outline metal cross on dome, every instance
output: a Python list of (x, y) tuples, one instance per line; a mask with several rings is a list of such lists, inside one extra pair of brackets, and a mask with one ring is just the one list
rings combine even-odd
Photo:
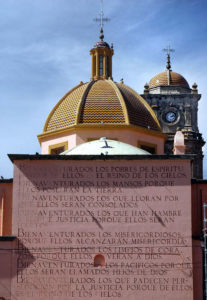
[(170, 47), (170, 43), (168, 43), (167, 48), (164, 48), (163, 51), (168, 53), (166, 54), (169, 55), (170, 55), (170, 52), (175, 52), (175, 49), (173, 49)]
[(100, 37), (102, 41), (104, 37), (103, 33), (103, 30), (104, 22), (107, 22), (111, 20), (108, 18), (104, 18), (103, 7), (103, 0), (99, 0), (101, 1), (101, 10), (99, 16), (100, 14), (100, 18), (95, 18), (94, 21), (96, 22), (100, 22)]
[(167, 65), (166, 66), (167, 70), (170, 70), (171, 69), (170, 54), (170, 53), (175, 52), (175, 49), (173, 49), (170, 47), (170, 43), (169, 42), (167, 48), (164, 48), (163, 51), (166, 52), (167, 52)]

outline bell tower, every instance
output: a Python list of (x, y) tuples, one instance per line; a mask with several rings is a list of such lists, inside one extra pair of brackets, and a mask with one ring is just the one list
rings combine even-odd
[(164, 152), (167, 154), (172, 154), (173, 150), (174, 136), (178, 129), (182, 132), (185, 138), (186, 154), (194, 154), (195, 156), (193, 162), (193, 177), (201, 179), (203, 176), (203, 155), (202, 148), (205, 143), (200, 132), (199, 132), (197, 116), (198, 112), (198, 103), (201, 97), (198, 93), (197, 84), (194, 83), (191, 90), (188, 83), (183, 76), (171, 70), (170, 53), (175, 51), (168, 46), (167, 49), (163, 50), (167, 52), (167, 63), (165, 71), (153, 77), (148, 84), (145, 85), (144, 94), (142, 95), (154, 111), (160, 123), (163, 132), (167, 134), (167, 139), (166, 139)]

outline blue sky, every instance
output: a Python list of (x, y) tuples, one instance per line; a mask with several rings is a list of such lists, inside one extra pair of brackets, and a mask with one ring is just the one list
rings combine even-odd
[[(36, 135), (42, 132), (45, 121), (50, 111), (60, 98), (75, 85), (82, 81), (87, 82), (90, 78), (90, 58), (89, 51), (98, 39), (99, 31), (98, 24), (94, 23), (93, 19), (98, 16), (100, 9), (100, 0), (0, 0), (0, 85), (1, 123), (0, 132), (1, 140), (0, 163), (0, 175), (8, 178), (13, 176), (13, 167), (7, 156), (7, 153), (31, 153), (40, 152), (40, 147)], [(207, 102), (207, 0), (104, 0), (104, 14), (112, 20), (104, 26), (105, 40), (109, 43), (113, 42), (115, 53), (113, 60), (113, 77), (116, 82), (123, 78), (125, 83), (133, 88), (141, 94), (145, 83), (149, 81), (153, 76), (165, 70), (166, 57), (162, 50), (169, 42), (176, 51), (172, 56), (172, 69), (185, 77), (191, 86), (197, 81), (199, 92), (203, 95), (199, 104), (199, 127), (206, 141), (207, 139), (206, 114)], [(204, 161), (205, 177), (207, 177), (207, 160)], [(204, 154), (207, 155), (207, 147), (204, 147)]]

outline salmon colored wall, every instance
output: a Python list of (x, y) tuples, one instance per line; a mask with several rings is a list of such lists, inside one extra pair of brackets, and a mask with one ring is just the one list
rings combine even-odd
[(207, 203), (207, 181), (203, 181), (202, 185), (198, 183), (193, 183), (192, 186), (192, 224), (193, 246), (193, 267), (194, 287), (194, 299), (203, 299), (203, 258), (202, 242), (203, 232), (203, 203)]
[(157, 154), (164, 154), (164, 138), (153, 134), (147, 134), (143, 132), (139, 132), (131, 129), (123, 129), (117, 128), (119, 129), (96, 129), (78, 130), (77, 133), (69, 135), (68, 133), (63, 136), (55, 138), (51, 138), (41, 143), (42, 150), (42, 154), (48, 154), (48, 149), (50, 145), (58, 144), (63, 142), (68, 141), (68, 148), (71, 149), (76, 146), (88, 141), (89, 138), (96, 138), (98, 139), (102, 137), (106, 137), (109, 139), (116, 139), (120, 141), (124, 142), (137, 147), (139, 142), (143, 142), (157, 145)]
[(204, 299), (203, 298), (203, 257), (201, 245), (201, 241), (197, 240), (193, 240), (192, 247), (193, 245), (193, 282), (194, 300)]
[[(194, 300), (202, 299), (203, 287), (203, 262), (201, 242), (199, 239), (203, 235), (202, 227), (203, 223), (202, 222), (203, 218), (202, 209), (203, 211), (202, 205), (204, 202), (207, 203), (207, 180), (205, 184), (192, 183), (192, 224), (193, 246), (193, 271), (194, 293)], [(10, 285), (11, 259), (11, 252), (13, 251), (7, 250), (12, 248), (12, 242), (4, 242), (0, 240), (0, 247), (1, 251), (0, 260), (0, 297), (5, 297), (6, 299), (10, 299)], [(0, 199), (4, 196), (4, 206), (3, 235), (11, 235), (12, 233), (11, 227), (12, 223), (12, 193), (13, 183), (8, 183), (0, 182)], [(85, 132), (77, 134), (77, 145), (84, 141), (86, 141), (83, 139), (96, 137), (97, 132), (92, 132), (90, 136)], [(120, 131), (113, 131), (109, 137), (114, 138), (120, 139)], [(132, 133), (129, 134), (131, 135), (128, 139), (128, 144), (131, 139)], [(152, 139), (150, 142), (152, 143)]]
[(1, 241), (0, 239), (0, 247), (1, 251), (0, 260), (0, 297), (4, 297), (7, 300), (7, 299), (11, 299), (11, 288), (12, 268), (12, 249), (14, 249), (14, 242), (10, 241)]
[[(3, 197), (3, 231), (2, 235), (5, 236), (13, 235), (12, 234), (12, 191), (13, 183), (4, 183), (0, 182), (0, 203), (2, 204), (2, 199)], [(1, 211), (0, 216), (2, 216), (2, 212)], [(0, 204), (0, 208), (2, 208), (2, 205), (1, 205)], [(1, 225), (1, 221), (0, 219), (0, 223)]]
[(203, 230), (203, 203), (207, 203), (207, 183), (203, 183), (205, 184), (192, 184), (192, 221), (193, 227), (192, 234), (197, 237), (201, 236), (203, 233), (202, 228)]
[(69, 149), (71, 149), (75, 147), (76, 145), (76, 134), (67, 135), (69, 134), (63, 136), (55, 138), (50, 138), (50, 139), (43, 142), (42, 141), (41, 148), (41, 153), (44, 154), (49, 154), (49, 146), (65, 142), (66, 142), (67, 140)]

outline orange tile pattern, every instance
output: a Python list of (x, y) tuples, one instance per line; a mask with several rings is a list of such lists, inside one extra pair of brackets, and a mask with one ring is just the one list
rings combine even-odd
[(121, 85), (110, 80), (98, 80), (96, 81), (84, 84), (78, 86), (68, 93), (59, 101), (50, 114), (45, 124), (44, 132), (48, 132), (66, 128), (69, 126), (87, 124), (95, 125), (102, 124), (127, 125), (129, 124), (160, 131), (159, 124), (153, 112), (145, 100), (139, 95), (122, 83)]
[(78, 87), (70, 93), (63, 97), (56, 106), (54, 111), (50, 117), (45, 131), (49, 131), (58, 129), (66, 127), (71, 125), (75, 125), (76, 118), (78, 111), (78, 107), (79, 103), (88, 84), (85, 84)]
[(189, 88), (188, 82), (186, 80), (183, 76), (175, 72), (170, 71), (170, 73), (167, 69), (166, 71), (159, 74), (152, 78), (149, 84), (149, 86), (150, 88), (163, 85), (168, 85), (168, 71), (170, 74), (170, 85), (177, 86), (186, 87), (184, 88)]
[(79, 123), (85, 123), (89, 124), (94, 123), (99, 124), (104, 123), (111, 123), (116, 124), (118, 123), (125, 124), (123, 109), (120, 103), (120, 100), (111, 84), (106, 81), (108, 80), (97, 80), (92, 86), (85, 100), (80, 114), (80, 118)]
[(155, 130), (160, 130), (149, 109), (148, 104), (144, 105), (142, 101), (138, 98), (142, 96), (139, 96), (136, 92), (136, 95), (131, 92), (130, 88), (123, 84), (117, 84), (117, 85), (121, 92), (123, 97), (124, 97), (125, 103), (128, 113), (129, 120), (130, 124), (142, 127), (149, 128)]

